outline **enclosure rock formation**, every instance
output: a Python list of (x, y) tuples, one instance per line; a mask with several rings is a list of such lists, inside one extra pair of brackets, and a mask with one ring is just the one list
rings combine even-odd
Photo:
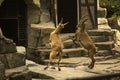
[(31, 31), (29, 39), (30, 41), (28, 45), (28, 51), (27, 58), (39, 63), (41, 63), (42, 52), (38, 52), (37, 50), (42, 49), (46, 49), (50, 48), (49, 41), (50, 32), (54, 30), (56, 28), (53, 26), (56, 26), (52, 23), (54, 22), (47, 22), (47, 23), (33, 24), (31, 24), (31, 28), (30, 33)]
[[(24, 77), (25, 77), (24, 73), (21, 72), (27, 71), (26, 73), (27, 75), (29, 74), (30, 76), (29, 71), (27, 68), (28, 67), (24, 67), (23, 70), (19, 69), (19, 67), (23, 66), (25, 66), (25, 55), (27, 54), (18, 52), (20, 50), (17, 50), (15, 43), (14, 44), (13, 40), (6, 38), (3, 34), (1, 29), (0, 32), (0, 36), (1, 34), (0, 39), (0, 80), (8, 79), (10, 78), (15, 80), (19, 79), (20, 76), (23, 76), (21, 77), (25, 80), (31, 80), (26, 78), (26, 79), (23, 78)], [(20, 70), (22, 71), (17, 71)], [(16, 74), (17, 72), (17, 76)], [(18, 69), (15, 69), (16, 68)]]

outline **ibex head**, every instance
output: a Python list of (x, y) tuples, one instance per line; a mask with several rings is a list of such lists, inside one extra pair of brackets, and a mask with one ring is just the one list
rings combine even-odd
[(60, 32), (64, 27), (64, 26), (68, 24), (70, 22), (67, 22), (63, 24), (63, 17), (60, 22), (57, 26), (57, 27), (59, 30)]
[(82, 16), (79, 23), (83, 23), (87, 21), (88, 19), (88, 15), (83, 15), (85, 16)]
[(88, 15), (84, 15), (86, 16), (82, 16), (79, 23), (78, 23), (77, 27), (79, 27), (83, 25), (85, 25), (85, 23), (88, 19)]

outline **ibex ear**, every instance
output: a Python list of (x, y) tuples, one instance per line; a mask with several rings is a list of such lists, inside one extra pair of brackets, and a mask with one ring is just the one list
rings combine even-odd
[(62, 16), (60, 23), (62, 24), (63, 22), (63, 18)]
[(70, 22), (67, 22), (63, 24), (64, 26), (68, 24)]

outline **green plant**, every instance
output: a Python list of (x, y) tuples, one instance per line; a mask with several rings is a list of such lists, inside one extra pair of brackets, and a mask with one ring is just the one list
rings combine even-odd
[(120, 0), (100, 0), (100, 6), (106, 8), (107, 8), (107, 17), (120, 17)]

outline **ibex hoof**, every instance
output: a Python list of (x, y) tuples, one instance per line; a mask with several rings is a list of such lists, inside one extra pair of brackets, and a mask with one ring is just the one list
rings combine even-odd
[(59, 69), (58, 67), (58, 71), (61, 71), (60, 67)]
[(89, 69), (93, 69), (95, 67), (91, 65), (88, 66)]
[(49, 67), (45, 67), (44, 70), (45, 70)]

